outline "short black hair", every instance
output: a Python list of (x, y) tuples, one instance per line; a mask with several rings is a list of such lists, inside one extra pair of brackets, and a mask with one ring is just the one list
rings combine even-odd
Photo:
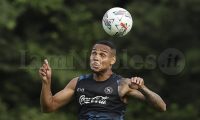
[(108, 40), (101, 40), (103, 41), (99, 41), (94, 44), (102, 44), (107, 46), (111, 48), (113, 55), (116, 55), (116, 47), (112, 41)]
[(104, 40), (103, 41), (99, 41), (94, 44), (102, 44), (107, 46), (111, 48), (112, 49), (116, 50), (116, 48), (113, 42), (112, 41)]

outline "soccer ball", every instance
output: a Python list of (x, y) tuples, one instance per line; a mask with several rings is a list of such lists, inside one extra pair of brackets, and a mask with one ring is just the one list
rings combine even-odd
[(106, 32), (107, 33), (112, 36), (114, 36), (121, 37), (125, 35), (131, 30), (133, 21), (132, 20), (131, 14), (126, 10), (122, 8), (118, 7), (114, 7), (114, 8), (109, 9), (105, 14), (103, 17), (102, 22), (103, 27)]

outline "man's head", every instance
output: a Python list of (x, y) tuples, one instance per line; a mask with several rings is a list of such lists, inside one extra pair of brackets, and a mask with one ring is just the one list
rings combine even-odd
[(91, 69), (95, 72), (100, 72), (105, 71), (112, 68), (112, 66), (116, 61), (116, 49), (113, 43), (109, 41), (101, 41), (96, 43), (95, 43), (92, 49), (90, 57), (90, 65)]

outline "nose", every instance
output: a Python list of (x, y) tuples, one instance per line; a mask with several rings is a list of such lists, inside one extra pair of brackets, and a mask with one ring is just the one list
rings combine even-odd
[(93, 56), (92, 57), (93, 61), (99, 61), (100, 60), (100, 56), (98, 54)]
[(98, 56), (94, 56), (93, 59), (95, 61), (99, 61), (99, 57)]

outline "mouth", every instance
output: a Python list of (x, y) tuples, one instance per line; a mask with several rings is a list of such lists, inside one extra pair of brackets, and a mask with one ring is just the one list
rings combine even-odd
[(98, 62), (92, 62), (91, 65), (91, 67), (96, 69), (100, 68), (100, 63)]

